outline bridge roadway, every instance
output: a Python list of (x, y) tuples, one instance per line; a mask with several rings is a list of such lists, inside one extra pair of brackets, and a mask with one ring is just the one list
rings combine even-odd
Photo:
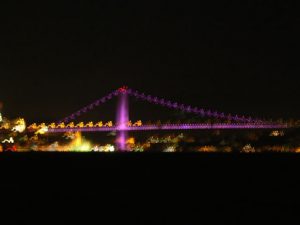
[(123, 127), (121, 128), (117, 126), (107, 127), (93, 127), (71, 128), (49, 128), (48, 131), (50, 133), (74, 132), (100, 132), (123, 131), (140, 131), (163, 130), (203, 130), (226, 129), (285, 129), (289, 128), (288, 125), (282, 124), (228, 124), (220, 123), (218, 124), (173, 124), (153, 125), (131, 126)]

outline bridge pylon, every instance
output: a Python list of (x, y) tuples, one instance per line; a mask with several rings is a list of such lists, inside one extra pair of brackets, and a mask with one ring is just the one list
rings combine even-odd
[(128, 151), (130, 150), (126, 143), (128, 139), (128, 131), (126, 130), (128, 121), (129, 121), (129, 112), (128, 95), (127, 90), (124, 86), (124, 88), (120, 88), (120, 92), (119, 99), (117, 107), (116, 124), (118, 127), (117, 135), (116, 140), (116, 144), (117, 150), (122, 151)]

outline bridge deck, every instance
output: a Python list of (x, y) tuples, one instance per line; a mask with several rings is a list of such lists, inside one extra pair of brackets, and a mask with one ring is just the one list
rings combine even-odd
[(51, 128), (47, 131), (50, 133), (71, 132), (100, 132), (121, 131), (119, 130), (126, 131), (140, 131), (163, 130), (202, 130), (225, 129), (285, 129), (289, 127), (287, 125), (269, 124), (166, 124), (164, 125), (153, 125), (133, 126), (129, 127), (121, 128), (117, 126), (107, 127), (93, 127), (87, 128), (89, 127), (77, 128)]

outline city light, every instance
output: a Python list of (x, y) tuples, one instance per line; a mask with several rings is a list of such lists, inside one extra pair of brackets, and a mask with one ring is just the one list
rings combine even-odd
[(22, 118), (18, 119), (17, 120), (15, 123), (14, 128), (13, 126), (12, 131), (21, 133), (25, 131), (26, 127), (26, 124), (24, 119)]
[(13, 137), (8, 138), (10, 139), (6, 139), (1, 142), (3, 143), (14, 143), (14, 141)]
[(255, 153), (256, 152), (255, 148), (250, 145), (252, 144), (248, 144), (246, 145), (242, 148), (242, 152), (247, 153)]

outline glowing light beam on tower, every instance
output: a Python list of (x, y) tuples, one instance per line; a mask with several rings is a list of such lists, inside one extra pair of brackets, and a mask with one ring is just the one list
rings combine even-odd
[(127, 88), (125, 87), (123, 87), (119, 89), (120, 93), (117, 111), (117, 116), (116, 121), (118, 128), (118, 130), (116, 142), (118, 150), (124, 151), (128, 150), (127, 144), (126, 142), (128, 138), (127, 124), (129, 120), (129, 114), (128, 97)]

